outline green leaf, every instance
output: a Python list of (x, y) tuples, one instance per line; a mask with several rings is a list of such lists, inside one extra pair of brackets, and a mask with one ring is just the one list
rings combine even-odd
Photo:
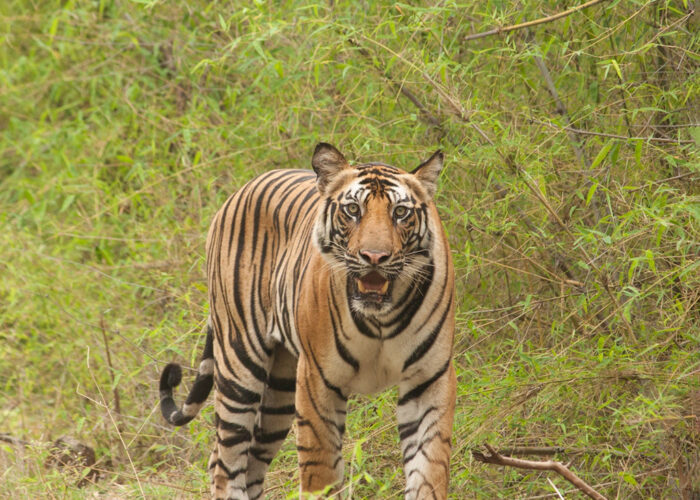
[(66, 197), (63, 202), (59, 211), (59, 213), (63, 213), (64, 211), (68, 209), (75, 199), (77, 197), (73, 194), (71, 194)]
[(645, 256), (650, 269), (653, 271), (651, 272), (656, 272), (656, 268), (655, 263), (654, 256), (653, 252), (649, 249), (645, 250)]
[(642, 141), (641, 139), (636, 141), (635, 146), (635, 159), (637, 166), (641, 168), (642, 167), (642, 163), (641, 158), (642, 160), (643, 143), (643, 139)]
[(611, 59), (610, 61), (618, 76), (621, 82), (622, 80), (623, 82), (623, 78), (620, 67), (615, 59)]
[(624, 471), (623, 472), (619, 472), (619, 474), (622, 478), (624, 481), (633, 486), (638, 486), (638, 483), (633, 475), (628, 472)]
[(273, 66), (276, 72), (280, 78), (284, 78), (284, 70), (281, 61), (277, 60), (274, 64)]
[(633, 258), (635, 259), (631, 259), (630, 266), (628, 270), (628, 281), (632, 281), (633, 276), (635, 271), (638, 266), (639, 260), (638, 258)]
[(594, 182), (589, 189), (585, 201), (585, 206), (589, 206), (590, 202), (596, 191), (599, 185), (599, 183), (598, 182)]
[(610, 139), (603, 147), (599, 152), (591, 164), (590, 169), (595, 169), (607, 156), (613, 144), (613, 139)]

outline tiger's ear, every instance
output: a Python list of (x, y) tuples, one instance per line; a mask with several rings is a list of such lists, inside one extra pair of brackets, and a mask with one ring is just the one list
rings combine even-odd
[(334, 147), (327, 143), (319, 143), (315, 149), (312, 158), (312, 166), (317, 175), (317, 185), (320, 193), (325, 195), (325, 190), (332, 180), (335, 175), (344, 169), (349, 168), (349, 164), (343, 155)]
[(420, 165), (411, 172), (421, 183), (431, 198), (434, 196), (437, 186), (437, 180), (443, 167), (443, 160), (444, 156), (441, 150), (438, 150), (426, 161)]

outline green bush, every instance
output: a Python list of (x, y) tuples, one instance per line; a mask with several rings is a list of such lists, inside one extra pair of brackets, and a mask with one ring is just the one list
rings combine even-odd
[[(409, 169), (439, 146), (448, 156), (438, 200), (457, 266), (459, 307), (455, 359), (459, 380), (451, 486), (452, 498), (540, 498), (557, 495), (547, 478), (564, 494), (573, 488), (557, 476), (479, 464), (469, 452), (487, 442), (498, 448), (546, 447), (609, 498), (695, 498), (700, 492), (700, 380), (700, 154), (700, 4), (687, 0), (601, 2), (558, 19), (475, 39), (468, 35), (540, 19), (581, 4), (554, 0), (414, 3), (333, 1), (323, 3), (126, 0), (5, 0), (0, 6), (0, 366), (1, 431), (30, 442), (26, 449), (0, 442), (0, 497), (15, 498), (110, 496), (200, 498), (207, 492), (206, 462), (213, 437), (211, 407), (185, 429), (164, 426), (157, 407), (157, 377), (165, 362), (177, 359), (194, 367), (203, 343), (201, 332), (207, 313), (203, 247), (208, 222), (225, 198), (252, 177), (271, 168), (308, 167), (313, 146), (321, 140), (336, 144), (353, 159), (384, 161)], [(353, 498), (399, 497), (402, 488), (401, 459), (393, 412), (396, 396), (390, 391), (375, 398), (353, 398), (348, 422), (347, 487)], [(46, 444), (68, 433), (95, 447), (102, 476), (93, 486), (76, 488), (82, 470), (72, 475), (45, 468)], [(267, 478), (270, 498), (293, 496), (297, 488), (296, 454), (290, 437)]]

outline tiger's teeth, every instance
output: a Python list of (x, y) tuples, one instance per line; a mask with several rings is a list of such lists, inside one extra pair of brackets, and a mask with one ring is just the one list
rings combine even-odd
[(357, 282), (358, 288), (361, 293), (367, 293), (367, 290), (361, 280), (357, 280)]
[(383, 294), (387, 293), (389, 285), (389, 281), (387, 280), (382, 287), (380, 293)]

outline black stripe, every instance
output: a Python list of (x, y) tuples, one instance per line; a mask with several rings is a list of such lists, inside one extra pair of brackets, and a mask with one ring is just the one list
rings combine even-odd
[(186, 400), (186, 404), (200, 404), (206, 401), (214, 383), (213, 374), (205, 375), (198, 374)]
[[(302, 198), (300, 203), (298, 198), (294, 201), (298, 203), (298, 209), (296, 214), (294, 218), (291, 222), (291, 227), (293, 228), (297, 227), (298, 220), (300, 215), (307, 215), (311, 211), (310, 209), (305, 211), (303, 209), (306, 204), (310, 200), (317, 202), (318, 193), (314, 185), (307, 191), (306, 195)], [(291, 211), (290, 210), (285, 218), (285, 226), (288, 221), (288, 216)], [(316, 197), (316, 199), (313, 198)]]
[(216, 386), (218, 391), (227, 398), (240, 404), (249, 404), (247, 405), (258, 403), (261, 401), (261, 394), (251, 391), (232, 380), (220, 376), (216, 378)]
[(255, 438), (258, 443), (263, 444), (267, 444), (276, 442), (281, 441), (285, 439), (290, 429), (283, 429), (285, 430), (275, 432), (265, 433), (256, 434)]
[(332, 326), (336, 349), (343, 360), (351, 366), (352, 366), (355, 372), (359, 372), (359, 363), (350, 353), (341, 342), (338, 333), (338, 325), (337, 325), (333, 314), (332, 307), (334, 304), (332, 293), (328, 298), (328, 307), (329, 315), (331, 320)]
[(429, 379), (414, 388), (398, 400), (398, 406), (403, 405), (421, 396), (428, 388), (431, 385), (443, 375), (448, 368), (450, 361), (449, 358), (446, 363)]
[(296, 392), (296, 378), (286, 378), (270, 375), (267, 384), (270, 389), (281, 392)]
[[(451, 310), (451, 306), (448, 306), (443, 313), (438, 323), (429, 336), (416, 348), (405, 362), (402, 371), (405, 371), (410, 366), (420, 360), (427, 352), (431, 348), (440, 332)], [(450, 304), (452, 299), (451, 294), (447, 304)]]
[(248, 442), (251, 440), (251, 436), (249, 432), (246, 434), (240, 434), (225, 438), (218, 438), (218, 444), (224, 447), (229, 448), (242, 443)]
[(279, 407), (271, 407), (262, 405), (264, 406), (259, 407), (261, 412), (269, 415), (291, 415), (295, 413), (295, 405), (287, 405)]
[[(237, 469), (233, 470), (229, 470), (225, 465), (221, 459), (218, 459), (216, 465), (222, 469), (226, 474), (229, 479), (234, 479), (239, 475), (247, 472), (246, 468)], [(237, 489), (242, 490), (239, 486)], [(227, 488), (231, 488), (228, 485)]]
[(330, 383), (330, 381), (326, 378), (313, 350), (309, 348), (309, 352), (319, 374), (325, 386), (329, 389), (336, 393), (341, 399), (341, 400), (346, 401), (347, 397), (343, 394), (340, 388)]
[(255, 407), (251, 406), (245, 406), (241, 408), (234, 407), (229, 405), (229, 404), (222, 400), (218, 402), (220, 402), (228, 412), (236, 414), (251, 413), (257, 413)]
[[(397, 317), (400, 321), (397, 323), (392, 332), (385, 336), (386, 339), (390, 339), (398, 335), (410, 324), (413, 319), (415, 314), (423, 303), (424, 298), (427, 296), (429, 289), (433, 282), (434, 272), (434, 262), (431, 260), (427, 267), (430, 271), (430, 275), (420, 282), (419, 287), (413, 287), (409, 288), (409, 293), (412, 293), (412, 300), (405, 305)], [(398, 299), (401, 301), (406, 299), (402, 298)]]
[(399, 424), (398, 428), (400, 437), (402, 441), (409, 437), (417, 432), (421, 424), (427, 415), (429, 413), (438, 409), (438, 408), (434, 406), (430, 406), (419, 418), (410, 422)]
[(238, 339), (231, 339), (231, 344), (237, 358), (248, 371), (258, 380), (264, 383), (267, 378), (267, 372), (263, 366), (259, 365), (251, 359), (243, 342)]

